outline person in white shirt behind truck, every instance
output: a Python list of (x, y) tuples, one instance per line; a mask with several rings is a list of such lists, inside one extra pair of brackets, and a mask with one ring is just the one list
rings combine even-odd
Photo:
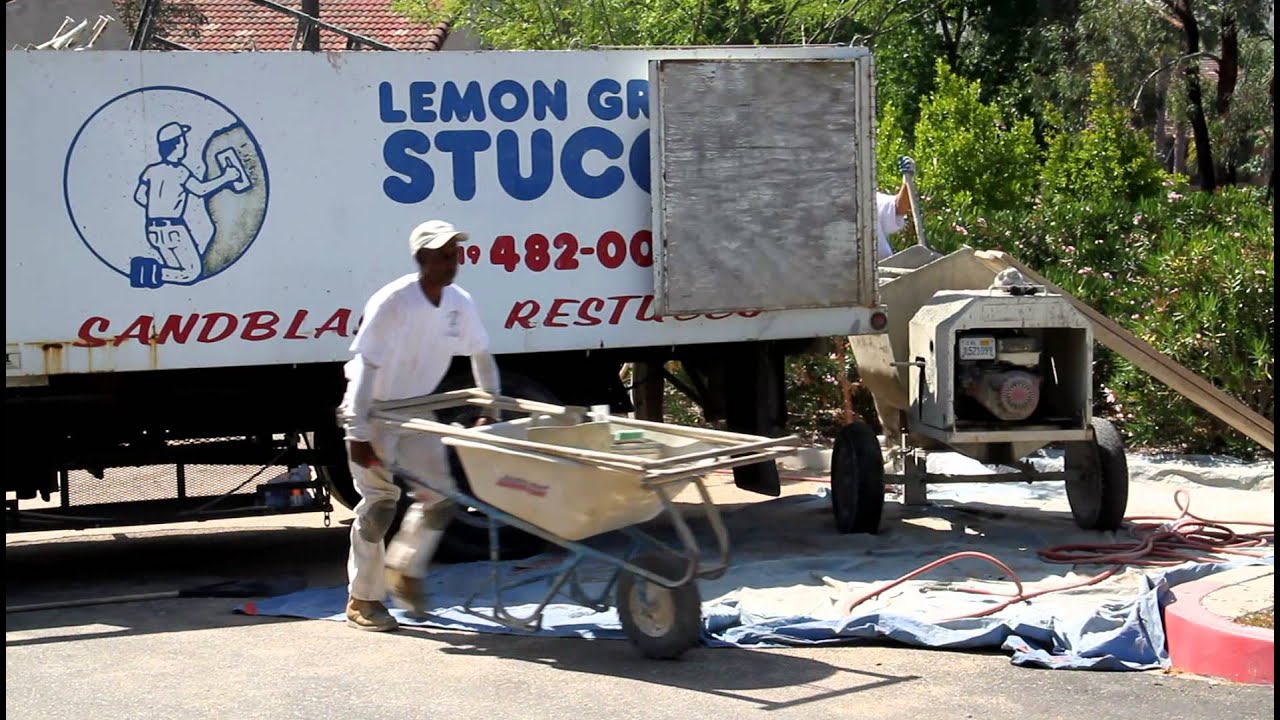
[[(413, 490), (414, 502), (405, 515), (398, 533), (384, 549), (384, 538), (394, 519), (401, 490), (394, 482), (389, 468), (393, 463), (422, 480), (446, 487), (454, 486), (444, 446), (437, 436), (371, 425), (368, 418), (371, 403), (433, 394), (449, 369), (453, 356), (469, 355), (476, 385), (495, 395), (500, 391), (498, 367), (489, 351), (489, 340), (470, 294), (452, 283), (458, 270), (458, 244), (468, 236), (445, 221), (433, 220), (419, 225), (410, 235), (410, 250), (420, 269), (393, 281), (376, 292), (366, 304), (363, 321), (350, 347), (356, 356), (345, 366), (349, 385), (342, 406), (348, 451), (355, 487), (362, 498), (355, 508), (348, 565), (349, 597), (346, 609), (347, 623), (354, 628), (373, 631), (395, 630), (399, 625), (383, 603), (389, 591), (397, 603), (414, 614), (427, 611), (424, 580), (429, 564), (452, 514), (452, 502), (423, 488)], [(476, 424), (488, 424), (494, 417), (485, 415)]]
[(880, 192), (876, 192), (877, 218), (876, 229), (878, 262), (894, 254), (888, 239), (890, 235), (897, 233), (905, 227), (907, 217), (912, 213), (910, 195), (906, 177), (915, 175), (915, 165), (912, 158), (904, 156), (898, 159), (898, 167), (904, 178), (903, 182), (896, 195)]

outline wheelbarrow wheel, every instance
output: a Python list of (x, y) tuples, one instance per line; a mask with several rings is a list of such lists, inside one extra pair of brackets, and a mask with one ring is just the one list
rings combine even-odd
[(872, 427), (865, 422), (855, 421), (840, 430), (835, 439), (831, 463), (831, 499), (836, 527), (840, 533), (878, 533), (884, 504), (884, 466), (879, 442)]
[(1065, 451), (1066, 489), (1070, 508), (1075, 522), (1080, 529), (1110, 531), (1121, 527), (1127, 507), (1129, 479), (1124, 443), (1119, 433), (1109, 421), (1094, 417), (1091, 421), (1094, 436), (1092, 440), (1069, 443)]
[[(700, 595), (695, 580), (674, 588), (667, 588), (629, 572), (623, 572), (618, 582), (617, 591), (618, 614), (625, 634), (631, 643), (646, 657), (652, 659), (676, 659), (699, 642), (702, 626)], [(633, 564), (661, 577), (672, 578), (683, 576), (686, 571), (686, 562), (669, 555), (648, 554), (634, 558)]]

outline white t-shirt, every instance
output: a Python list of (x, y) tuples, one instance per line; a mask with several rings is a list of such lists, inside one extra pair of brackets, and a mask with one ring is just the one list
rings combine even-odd
[(897, 196), (884, 193), (877, 192), (876, 196), (877, 206), (877, 219), (876, 232), (878, 248), (878, 261), (882, 261), (895, 253), (888, 241), (888, 236), (898, 232), (904, 228), (906, 223), (906, 217), (897, 212)]
[(443, 288), (439, 306), (432, 305), (421, 288), (417, 272), (391, 282), (375, 293), (366, 304), (363, 319), (350, 348), (357, 355), (345, 365), (348, 388), (342, 406), (350, 408), (357, 377), (364, 370), (362, 359), (377, 367), (371, 399), (377, 401), (404, 399), (433, 393), (447, 372), (454, 356), (476, 354), (488, 350), (489, 340), (471, 296), (456, 284)]

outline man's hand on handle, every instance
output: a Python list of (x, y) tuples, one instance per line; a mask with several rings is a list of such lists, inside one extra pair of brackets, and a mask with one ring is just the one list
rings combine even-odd
[(371, 443), (366, 441), (348, 440), (348, 451), (350, 459), (359, 466), (363, 468), (370, 468), (380, 465), (380, 461)]
[(901, 156), (898, 160), (898, 167), (903, 177), (903, 184), (898, 196), (898, 212), (903, 215), (912, 214), (918, 245), (928, 248), (920, 199), (915, 186), (916, 165), (913, 159), (907, 156)]

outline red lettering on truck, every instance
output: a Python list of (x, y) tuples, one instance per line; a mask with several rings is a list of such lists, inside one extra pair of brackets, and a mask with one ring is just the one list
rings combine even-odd
[(298, 334), (298, 330), (300, 329), (308, 314), (307, 310), (298, 310), (295, 314), (293, 319), (289, 327), (284, 336), (285, 339), (295, 339), (302, 340), (311, 339), (306, 336)]
[(153, 320), (153, 316), (139, 316), (130, 324), (126, 330), (115, 338), (114, 345), (118, 347), (128, 339), (135, 339), (145, 345), (150, 344), (151, 328)]
[(314, 332), (317, 339), (327, 332), (332, 332), (344, 337), (348, 336), (348, 327), (350, 320), (352, 311), (348, 309), (340, 309), (333, 314), (323, 325)]
[[(156, 337), (156, 344), (166, 344), (171, 337), (179, 344), (186, 343), (191, 334), (194, 330), (201, 316), (194, 313), (188, 316), (170, 315), (161, 327)], [(185, 325), (178, 325), (185, 319)]]
[(523, 300), (515, 303), (509, 313), (504, 326), (508, 330), (519, 324), (522, 328), (530, 329), (534, 327), (533, 318), (538, 315), (540, 308), (540, 304), (535, 300)]
[(559, 318), (564, 318), (570, 316), (561, 309), (567, 304), (571, 303), (575, 304), (579, 301), (567, 299), (557, 298), (552, 304), (549, 310), (544, 324), (548, 327), (569, 327), (566, 323), (559, 321)]
[[(229, 337), (235, 332), (238, 322), (237, 316), (221, 312), (216, 312), (205, 315), (202, 328), (197, 338), (198, 342), (209, 343), (222, 341)], [(216, 335), (213, 329), (218, 327), (219, 323), (223, 323), (223, 327), (218, 329)]]
[(347, 338), (354, 331), (351, 327), (352, 309), (341, 308), (333, 312), (320, 327), (307, 327), (308, 310), (295, 310), (287, 329), (281, 332), (283, 315), (272, 310), (254, 310), (239, 316), (224, 312), (173, 314), (164, 317), (162, 321), (151, 315), (140, 315), (129, 321), (122, 331), (112, 333), (113, 323), (107, 317), (95, 316), (85, 319), (78, 332), (75, 346), (92, 348), (110, 345), (119, 346), (131, 340), (143, 345), (186, 344), (191, 341), (208, 344), (221, 342), (233, 338), (251, 342), (258, 342), (279, 338), (295, 340), (310, 340), (331, 333)]
[(271, 339), (277, 334), (275, 327), (280, 322), (280, 317), (277, 313), (270, 311), (254, 311), (244, 315), (245, 323), (241, 336), (245, 341), (259, 341)]
[(604, 309), (605, 303), (603, 299), (591, 297), (583, 300), (581, 303), (577, 313), (579, 320), (575, 320), (573, 324), (577, 326), (593, 326), (601, 324), (601, 319), (594, 314)]
[[(513, 303), (504, 325), (504, 329), (546, 327), (550, 328), (587, 327), (603, 324), (618, 325), (625, 319), (643, 322), (663, 322), (668, 318), (682, 322), (699, 319), (718, 320), (734, 316), (749, 318), (758, 316), (761, 311), (754, 310), (729, 313), (684, 314), (669, 316), (658, 316), (653, 309), (654, 299), (652, 295), (624, 295), (605, 298), (595, 297), (580, 298), (556, 298), (546, 305), (534, 299), (519, 300)], [(599, 315), (609, 308), (610, 303), (613, 307), (605, 320)], [(576, 319), (570, 324), (564, 320), (576, 315)], [(638, 306), (631, 303), (635, 300), (639, 300)], [(576, 305), (576, 312), (571, 308)]]
[(94, 332), (104, 332), (110, 327), (110, 321), (106, 318), (95, 316), (87, 319), (82, 325), (78, 333), (79, 341), (75, 344), (80, 347), (101, 347), (107, 345), (109, 341), (93, 335)]

